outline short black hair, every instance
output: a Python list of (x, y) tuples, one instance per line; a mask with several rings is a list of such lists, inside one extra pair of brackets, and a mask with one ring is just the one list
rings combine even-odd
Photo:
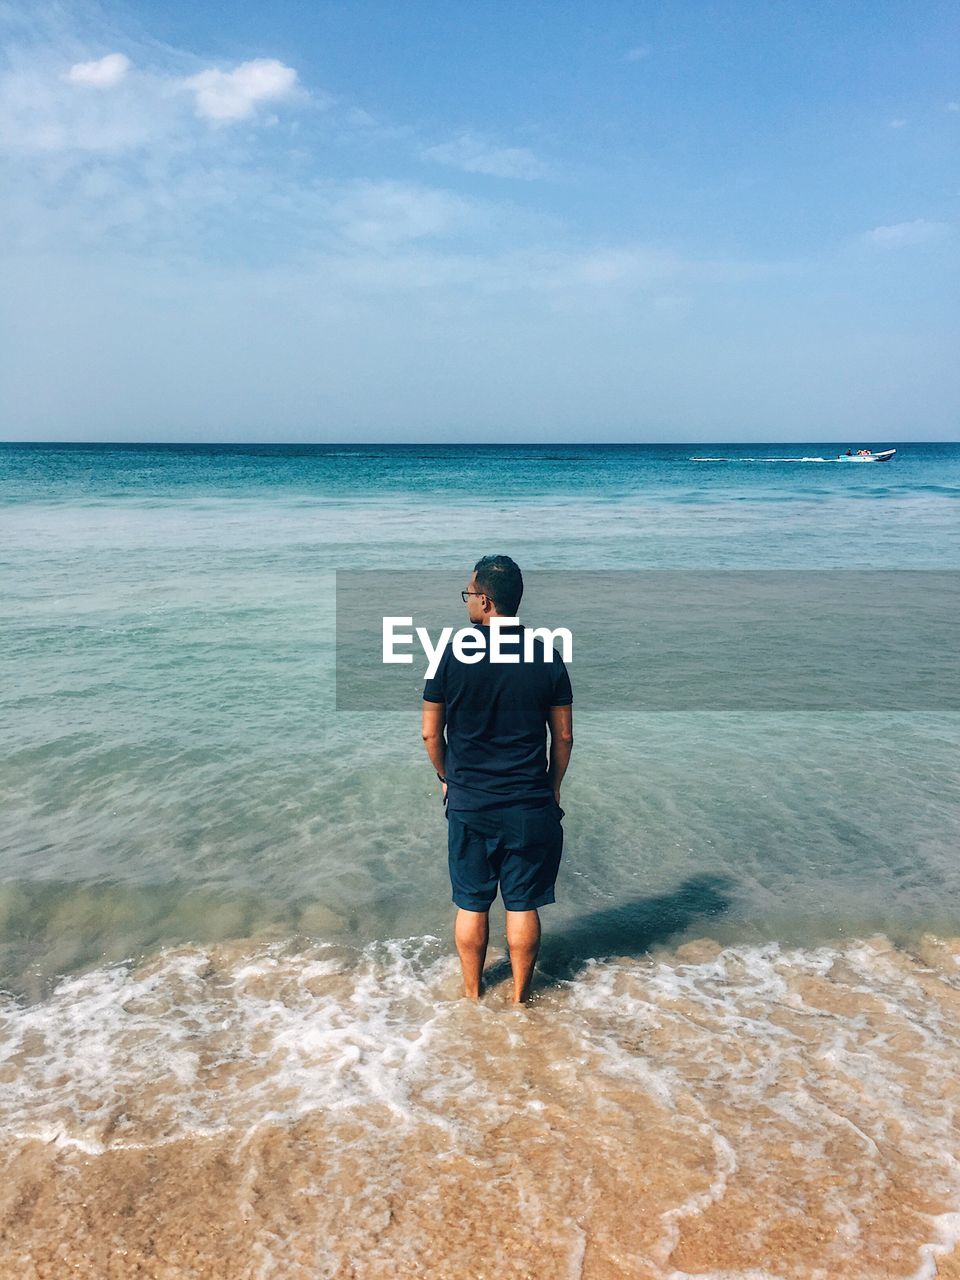
[(513, 559), (506, 555), (483, 556), (475, 565), (476, 584), (478, 589), (490, 598), (494, 603), (498, 612), (505, 616), (514, 616), (519, 606), (523, 592), (523, 581), (520, 569)]

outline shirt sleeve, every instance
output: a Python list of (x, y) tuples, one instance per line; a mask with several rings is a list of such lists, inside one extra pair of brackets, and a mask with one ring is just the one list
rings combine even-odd
[(550, 706), (571, 705), (573, 700), (571, 681), (565, 665), (559, 653), (555, 650), (551, 664), (552, 672), (552, 688)]
[(442, 655), (435, 675), (426, 679), (423, 692), (423, 701), (442, 703), (446, 702), (445, 679), (448, 655), (450, 650), (448, 645)]

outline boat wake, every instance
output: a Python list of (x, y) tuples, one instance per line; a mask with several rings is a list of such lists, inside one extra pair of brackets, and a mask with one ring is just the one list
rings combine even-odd
[(815, 464), (832, 463), (876, 463), (890, 460), (897, 450), (891, 449), (868, 455), (840, 455), (835, 457), (813, 456), (794, 457), (790, 456), (757, 457), (751, 456), (740, 457), (718, 456), (691, 456), (688, 460), (696, 462), (731, 462), (754, 463), (811, 463)]

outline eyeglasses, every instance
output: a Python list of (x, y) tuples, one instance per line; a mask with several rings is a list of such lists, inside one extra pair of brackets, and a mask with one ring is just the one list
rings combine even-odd
[(477, 592), (473, 592), (465, 590), (461, 592), (461, 597), (463, 602), (466, 603), (469, 596), (473, 595), (476, 596), (481, 596), (485, 593)]

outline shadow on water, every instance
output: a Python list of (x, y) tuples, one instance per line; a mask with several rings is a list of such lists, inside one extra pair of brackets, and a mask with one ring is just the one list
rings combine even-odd
[[(96, 966), (141, 959), (165, 946), (204, 945), (232, 939), (264, 943), (293, 937), (355, 939), (355, 924), (321, 902), (304, 897), (292, 903), (253, 892), (202, 887), (179, 882), (134, 885), (105, 881), (0, 881), (0, 991), (31, 1003), (48, 996), (60, 979)], [(538, 990), (574, 977), (588, 960), (614, 956), (639, 956), (682, 935), (698, 920), (714, 918), (728, 910), (733, 882), (721, 876), (705, 875), (688, 878), (674, 892), (636, 899), (545, 930), (535, 983)], [(487, 986), (510, 976), (508, 959), (493, 964), (484, 972)]]
[[(715, 875), (702, 875), (689, 878), (674, 892), (636, 899), (611, 908), (591, 913), (554, 931), (544, 930), (534, 988), (541, 989), (574, 978), (589, 960), (623, 956), (638, 957), (684, 933), (698, 920), (714, 918), (729, 910), (732, 882), (729, 878)], [(485, 981), (489, 984), (507, 977), (510, 972), (509, 960), (504, 958), (485, 972)]]

